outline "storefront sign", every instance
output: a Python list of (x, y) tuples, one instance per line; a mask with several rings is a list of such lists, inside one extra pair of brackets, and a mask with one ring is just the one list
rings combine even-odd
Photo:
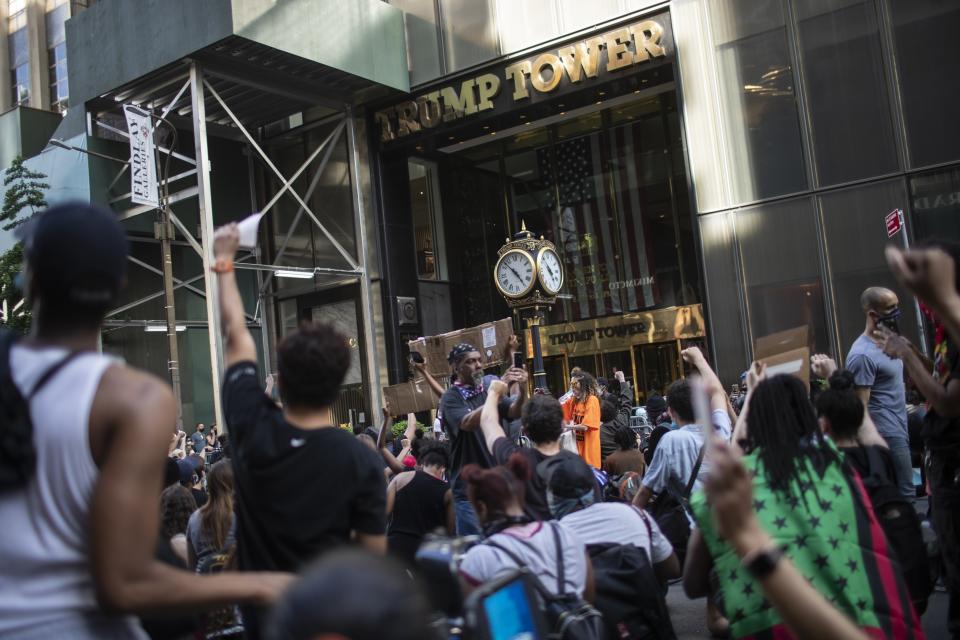
[[(544, 356), (566, 354), (573, 355), (615, 351), (629, 348), (634, 345), (702, 337), (706, 335), (701, 306), (700, 304), (623, 315), (541, 327), (540, 331), (542, 352)], [(533, 356), (532, 346), (528, 333), (526, 342), (528, 358)]]
[(457, 83), (424, 93), (410, 100), (376, 112), (374, 117), (380, 129), (381, 141), (387, 142), (437, 127), (442, 124), (501, 107), (508, 108), (512, 105), (557, 92), (558, 88), (575, 86), (589, 80), (601, 81), (636, 65), (667, 56), (671, 49), (668, 14), (664, 14), (653, 19), (642, 20), (581, 41), (510, 64), (500, 69), (480, 74)]

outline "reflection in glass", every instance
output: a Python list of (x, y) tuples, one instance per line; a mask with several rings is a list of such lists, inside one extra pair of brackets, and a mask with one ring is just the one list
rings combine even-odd
[(960, 169), (953, 168), (919, 175), (910, 179), (910, 197), (913, 213), (912, 220), (915, 240), (960, 239)]
[(741, 203), (804, 190), (808, 184), (803, 162), (798, 109), (784, 17), (780, 0), (712, 0), (710, 6), (719, 75), (722, 115), (728, 135), (727, 148), (730, 157), (735, 203)]
[(798, 16), (799, 42), (813, 135), (814, 150), (821, 184), (832, 184), (896, 171), (898, 163), (879, 32), (879, 21), (873, 0), (796, 0), (794, 4)]
[(493, 58), (500, 54), (499, 50), (495, 12), (491, 0), (440, 0), (439, 4), (441, 13), (444, 46), (446, 61), (446, 73), (451, 73)]
[(895, 49), (901, 88), (901, 98), (907, 132), (908, 145), (912, 168), (960, 159), (960, 120), (957, 116), (957, 105), (960, 101), (960, 89), (955, 81), (956, 63), (960, 58), (960, 3), (950, 0), (890, 0), (889, 5), (894, 25)]
[(440, 280), (446, 278), (445, 257), (442, 229), (437, 227), (442, 223), (442, 215), (439, 209), (440, 204), (436, 195), (437, 181), (435, 164), (423, 161), (408, 161), (409, 185), (414, 232), (414, 249), (416, 257), (418, 277), (422, 279)]
[(707, 295), (706, 307), (709, 313), (710, 327), (708, 333), (719, 364), (718, 376), (727, 384), (738, 381), (739, 375), (747, 361), (747, 352), (741, 328), (744, 324), (740, 302), (741, 276), (736, 264), (731, 214), (719, 213), (699, 217)]
[(754, 339), (777, 332), (805, 325), (809, 325), (813, 344), (818, 352), (828, 353), (832, 352), (827, 328), (825, 307), (818, 256), (819, 254), (813, 202), (808, 197), (741, 210), (735, 213), (735, 227), (741, 250), (752, 334)]
[(884, 286), (897, 292), (903, 306), (903, 313), (900, 320), (901, 330), (913, 343), (918, 343), (917, 319), (912, 306), (912, 298), (906, 295), (895, 282), (885, 261), (884, 248), (889, 242), (883, 220), (885, 214), (897, 208), (904, 208), (906, 201), (906, 188), (901, 179), (829, 192), (821, 196), (824, 228), (833, 285), (833, 297), (839, 329), (841, 352), (846, 353), (853, 342), (864, 329), (864, 318), (859, 301), (862, 291), (871, 286)]

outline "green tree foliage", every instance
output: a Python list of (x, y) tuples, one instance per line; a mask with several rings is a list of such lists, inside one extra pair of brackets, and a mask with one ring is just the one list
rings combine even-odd
[(30, 214), (26, 220), (48, 207), (44, 197), (44, 191), (49, 188), (44, 174), (32, 171), (25, 166), (22, 157), (18, 156), (13, 161), (11, 165), (5, 172), (3, 184), (6, 190), (2, 210), (0, 210), (0, 221), (4, 221), (3, 229), (8, 231), (18, 226), (25, 220), (17, 220), (23, 211), (29, 208)]
[[(8, 231), (22, 224), (48, 207), (44, 197), (44, 190), (49, 188), (44, 174), (30, 170), (24, 165), (23, 158), (18, 156), (5, 172), (3, 184), (6, 190), (0, 216), (4, 230)], [(16, 276), (23, 270), (23, 243), (18, 243), (0, 257), (0, 320), (0, 324), (21, 333), (25, 333), (29, 330), (32, 318), (29, 309), (23, 299), (23, 293), (15, 283)], [(22, 216), (26, 210), (28, 215)]]

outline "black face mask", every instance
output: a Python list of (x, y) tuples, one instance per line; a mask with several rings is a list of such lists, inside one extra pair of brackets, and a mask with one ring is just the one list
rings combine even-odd
[(877, 314), (876, 319), (876, 323), (887, 328), (896, 334), (900, 334), (899, 323), (899, 319), (901, 315), (901, 310), (898, 307), (888, 314), (882, 315)]

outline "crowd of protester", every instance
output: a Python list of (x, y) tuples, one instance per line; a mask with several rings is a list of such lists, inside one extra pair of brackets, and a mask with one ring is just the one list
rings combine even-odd
[[(19, 343), (0, 333), (3, 421), (0, 516), (7, 532), (0, 542), (0, 638), (341, 638), (351, 640), (453, 637), (483, 611), (468, 609), (504, 580), (522, 580), (542, 622), (555, 638), (674, 638), (665, 593), (677, 579), (689, 598), (706, 598), (705, 623), (716, 637), (923, 638), (920, 620), (938, 577), (949, 594), (946, 628), (960, 638), (960, 292), (954, 246), (887, 252), (891, 271), (903, 287), (921, 300), (934, 328), (933, 361), (898, 333), (900, 302), (891, 290), (871, 286), (861, 297), (866, 326), (840, 367), (826, 354), (811, 358), (812, 385), (752, 363), (730, 395), (697, 346), (681, 352), (692, 373), (646, 395), (645, 418), (632, 426), (634, 391), (621, 371), (604, 380), (577, 368), (561, 398), (530, 389), (526, 369), (512, 365), (519, 341), (510, 339), (499, 376), (484, 370), (481, 350), (465, 342), (449, 352), (451, 383), (446, 389), (417, 361), (411, 367), (437, 394), (437, 417), (408, 414), (402, 435), (394, 436), (392, 409), (384, 408), (382, 425), (354, 433), (336, 425), (331, 411), (352, 359), (347, 340), (329, 325), (304, 324), (277, 345), (277, 372), (264, 389), (233, 268), (239, 241), (236, 224), (217, 229), (214, 242), (224, 349), (223, 414), (230, 437), (202, 424), (170, 434), (177, 412), (167, 385), (96, 350), (100, 326), (124, 282), (127, 242), (113, 216), (85, 204), (54, 206), (26, 230), (26, 280), (34, 310), (34, 333)], [(917, 439), (923, 442), (924, 487), (940, 552), (931, 558), (914, 502)], [(908, 411), (905, 378), (927, 404)]]

